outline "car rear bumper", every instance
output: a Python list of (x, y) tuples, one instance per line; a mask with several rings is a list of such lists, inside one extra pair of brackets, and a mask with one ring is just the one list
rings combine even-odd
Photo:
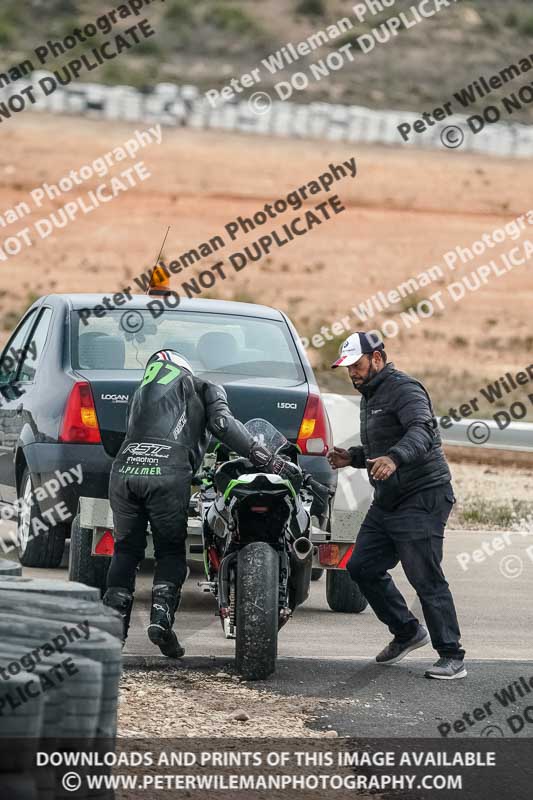
[[(344, 563), (339, 568), (339, 564), (351, 551), (354, 537), (353, 526), (350, 532), (346, 531), (347, 536), (342, 538), (334, 532), (330, 533), (312, 525), (310, 537), (313, 544), (313, 567), (321, 569), (331, 569), (344, 568)], [(108, 500), (82, 497), (80, 501), (80, 527), (92, 530), (93, 534), (92, 554), (96, 556), (108, 555), (108, 552), (99, 552), (98, 546), (107, 531), (113, 533), (113, 515)], [(188, 561), (203, 562), (203, 553), (202, 523), (200, 519), (195, 517), (189, 517), (186, 544)], [(148, 533), (145, 558), (150, 559), (154, 556), (152, 535), (148, 525)], [(326, 551), (320, 549), (326, 545), (328, 555), (333, 555), (332, 545), (336, 554), (336, 560), (321, 560)]]
[[(32, 443), (24, 448), (24, 455), (33, 479), (34, 488), (43, 487), (47, 490), (47, 498), (38, 502), (43, 511), (61, 501), (65, 503), (71, 515), (76, 515), (80, 496), (92, 497), (106, 499), (108, 495), (109, 475), (113, 459), (107, 455), (102, 445), (94, 445), (51, 443)], [(56, 493), (54, 481), (60, 484)]]
[[(109, 476), (113, 460), (101, 444), (87, 445), (81, 444), (41, 443), (31, 443), (24, 448), (24, 455), (33, 478), (34, 488), (48, 486), (54, 480), (60, 484), (53, 496), (49, 493), (46, 499), (38, 501), (42, 512), (60, 502), (64, 502), (69, 512), (73, 516), (77, 513), (79, 497), (108, 499)], [(330, 466), (325, 457), (304, 455), (299, 458), (300, 466), (316, 480), (335, 489), (337, 485), (337, 474)], [(82, 472), (81, 483), (74, 471), (81, 468)]]

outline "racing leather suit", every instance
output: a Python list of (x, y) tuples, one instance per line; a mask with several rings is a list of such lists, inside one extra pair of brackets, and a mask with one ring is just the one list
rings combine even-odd
[(165, 372), (160, 365), (151, 370), (149, 364), (142, 382), (130, 402), (126, 437), (111, 469), (109, 496), (114, 518), (115, 548), (107, 580), (108, 587), (124, 587), (133, 593), (137, 566), (144, 557), (148, 521), (152, 529), (155, 560), (154, 584), (165, 582), (181, 587), (186, 577), (186, 540), (191, 481), (202, 462), (211, 434), (232, 450), (259, 463), (268, 459), (263, 448), (258, 447), (244, 426), (231, 415), (224, 388), (170, 365)]

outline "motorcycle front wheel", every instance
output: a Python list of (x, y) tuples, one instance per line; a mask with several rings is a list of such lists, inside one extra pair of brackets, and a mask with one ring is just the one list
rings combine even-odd
[(268, 544), (261, 542), (254, 542), (243, 548), (238, 555), (237, 570), (236, 617), (236, 669), (246, 680), (264, 680), (274, 672), (277, 658), (279, 584), (279, 556)]

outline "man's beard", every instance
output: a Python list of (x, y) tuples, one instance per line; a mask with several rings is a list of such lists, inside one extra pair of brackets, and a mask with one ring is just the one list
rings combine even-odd
[(365, 378), (360, 379), (352, 378), (352, 383), (355, 389), (358, 390), (367, 384), (374, 376), (378, 374), (378, 370), (370, 363), (369, 369)]

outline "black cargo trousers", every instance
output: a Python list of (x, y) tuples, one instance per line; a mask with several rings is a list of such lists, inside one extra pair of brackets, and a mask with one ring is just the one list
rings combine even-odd
[(418, 595), (433, 647), (441, 657), (464, 658), (465, 651), (460, 647), (460, 631), (452, 594), (441, 567), (445, 526), (455, 500), (451, 483), (420, 491), (401, 502), (394, 510), (388, 511), (372, 503), (359, 532), (347, 569), (353, 580), (357, 582), (376, 615), (399, 641), (409, 640), (417, 632), (419, 621), (409, 609), (388, 571), (400, 562), (409, 581)]
[(183, 455), (173, 459), (173, 463), (164, 467), (154, 467), (128, 466), (124, 461), (116, 460), (113, 465), (110, 479), (109, 492), (110, 504), (113, 512), (115, 548), (107, 579), (107, 586), (126, 588), (133, 593), (137, 567), (144, 558), (148, 523), (152, 531), (155, 561), (154, 584), (165, 582), (181, 587), (187, 575), (186, 554), (187, 525), (193, 472), (190, 464), (187, 450), (182, 447)]

